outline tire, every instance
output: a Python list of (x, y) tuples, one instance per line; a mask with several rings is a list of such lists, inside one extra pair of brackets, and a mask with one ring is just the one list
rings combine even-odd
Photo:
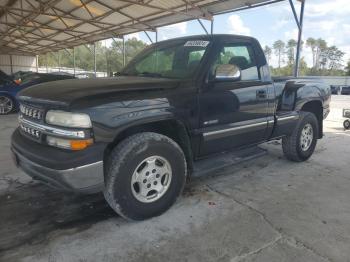
[[(111, 152), (106, 162), (104, 196), (110, 206), (121, 216), (129, 220), (142, 220), (160, 215), (171, 207), (181, 193), (185, 184), (187, 173), (187, 166), (184, 154), (179, 145), (168, 137), (160, 134), (148, 132), (144, 132), (130, 136), (117, 145)], [(144, 193), (148, 191), (147, 195)]]
[(15, 103), (12, 97), (9, 96), (5, 94), (0, 94), (0, 115), (5, 115), (9, 114), (14, 111), (15, 107)]
[(350, 128), (350, 120), (345, 120), (343, 123), (344, 129), (346, 129), (346, 130)]
[[(316, 117), (313, 113), (307, 112), (300, 112), (300, 117), (298, 122), (292, 134), (288, 136), (282, 138), (282, 146), (284, 154), (287, 159), (292, 161), (299, 162), (305, 161), (310, 158), (314, 151), (317, 143), (317, 139), (319, 135), (318, 121)], [(302, 132), (309, 133), (310, 127), (312, 128), (312, 137)]]

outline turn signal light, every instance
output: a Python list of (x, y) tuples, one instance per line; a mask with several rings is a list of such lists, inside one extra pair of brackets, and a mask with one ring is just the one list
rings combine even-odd
[(93, 139), (76, 140), (72, 140), (55, 137), (49, 136), (47, 136), (46, 140), (49, 145), (61, 148), (73, 150), (82, 150), (93, 144)]
[(72, 140), (70, 141), (70, 145), (72, 150), (82, 150), (93, 144), (93, 140), (91, 139), (87, 139), (85, 140)]

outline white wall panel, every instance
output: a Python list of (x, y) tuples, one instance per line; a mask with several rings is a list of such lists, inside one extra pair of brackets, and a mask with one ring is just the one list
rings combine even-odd
[(9, 55), (0, 55), (0, 70), (1, 70), (8, 74), (14, 73), (18, 71), (36, 71), (36, 57), (34, 56), (26, 56), (12, 55), (12, 65), (11, 62), (11, 56)]

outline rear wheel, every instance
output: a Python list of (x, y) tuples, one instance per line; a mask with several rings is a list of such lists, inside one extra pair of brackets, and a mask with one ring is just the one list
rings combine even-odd
[(292, 134), (283, 138), (282, 143), (283, 152), (287, 159), (298, 162), (304, 161), (310, 158), (314, 151), (317, 143), (317, 139), (319, 134), (318, 122), (316, 117), (313, 113), (307, 112), (301, 112), (299, 121)]
[(345, 120), (343, 123), (344, 129), (349, 129), (350, 127), (350, 120)]
[(6, 95), (0, 95), (0, 115), (5, 115), (11, 113), (14, 109), (14, 102), (12, 98)]
[(186, 161), (183, 153), (178, 144), (166, 136), (155, 133), (147, 132), (130, 136), (123, 141), (113, 149), (106, 163), (105, 184), (104, 194), (107, 201), (112, 208), (119, 214), (125, 218), (132, 220), (141, 220), (160, 215), (168, 209), (176, 200), (182, 191), (186, 180), (187, 170)]

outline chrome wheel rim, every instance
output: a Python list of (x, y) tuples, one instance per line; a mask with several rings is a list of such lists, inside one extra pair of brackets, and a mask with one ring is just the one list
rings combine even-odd
[(311, 124), (306, 124), (302, 130), (301, 133), (300, 142), (300, 146), (302, 151), (307, 151), (310, 147), (312, 143), (313, 139), (313, 128)]
[(0, 96), (0, 114), (7, 114), (11, 112), (13, 108), (13, 101), (9, 98), (5, 96)]
[(133, 173), (131, 180), (131, 189), (134, 196), (137, 200), (143, 203), (150, 203), (155, 201), (161, 198), (166, 193), (169, 188), (171, 182), (172, 176), (172, 170), (169, 161), (164, 158), (160, 156), (152, 156), (143, 160), (137, 167)]

